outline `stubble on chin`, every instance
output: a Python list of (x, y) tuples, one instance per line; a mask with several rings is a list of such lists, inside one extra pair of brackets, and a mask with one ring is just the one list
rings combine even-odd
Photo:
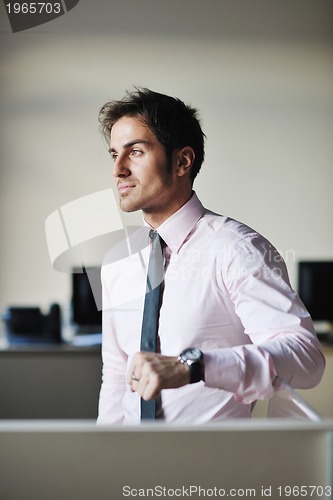
[(138, 202), (131, 200), (127, 196), (125, 197), (121, 197), (119, 201), (119, 205), (121, 210), (124, 212), (128, 212), (128, 213), (140, 210), (141, 207), (139, 206)]

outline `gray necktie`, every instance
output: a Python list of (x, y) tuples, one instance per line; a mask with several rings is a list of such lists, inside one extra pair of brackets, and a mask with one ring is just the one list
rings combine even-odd
[[(148, 267), (146, 292), (143, 315), (140, 350), (147, 352), (156, 352), (158, 324), (160, 304), (161, 287), (163, 279), (163, 262), (162, 241), (157, 231), (151, 229), (149, 236), (152, 241), (152, 245)], [(145, 401), (141, 397), (141, 420), (152, 419), (156, 419), (156, 400)]]

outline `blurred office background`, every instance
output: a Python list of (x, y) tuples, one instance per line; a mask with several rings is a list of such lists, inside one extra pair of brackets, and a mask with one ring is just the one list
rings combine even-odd
[[(1, 64), (0, 69), (1, 168), (0, 199), (1, 209), (0, 312), (9, 305), (37, 305), (47, 309), (51, 302), (58, 302), (66, 310), (71, 294), (69, 275), (52, 270), (45, 239), (44, 224), (50, 213), (72, 200), (113, 186), (112, 165), (105, 143), (98, 130), (97, 112), (106, 100), (122, 97), (126, 89), (143, 86), (178, 97), (198, 108), (207, 138), (205, 163), (194, 187), (203, 203), (212, 210), (241, 220), (265, 234), (285, 257), (293, 284), (297, 285), (297, 260), (333, 260), (333, 56), (333, 3), (329, 0), (180, 0), (100, 0), (96, 2), (81, 0), (73, 10), (51, 22), (29, 30), (12, 34), (4, 6), (0, 5)], [(135, 213), (131, 219), (135, 224), (140, 218)]]

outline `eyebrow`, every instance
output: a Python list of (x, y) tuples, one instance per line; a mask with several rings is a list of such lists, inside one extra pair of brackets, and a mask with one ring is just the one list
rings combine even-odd
[[(123, 145), (124, 150), (125, 149), (130, 147), (136, 144), (150, 144), (151, 142), (147, 140), (141, 139), (135, 139)], [(114, 152), (116, 152), (116, 149), (110, 147), (108, 150), (109, 153)]]

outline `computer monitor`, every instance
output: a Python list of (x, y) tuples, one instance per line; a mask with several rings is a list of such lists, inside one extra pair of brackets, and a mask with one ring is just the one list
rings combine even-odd
[[(100, 274), (100, 270), (96, 268), (92, 269), (78, 269), (74, 268), (72, 274), (72, 322), (76, 328), (76, 333), (90, 333), (101, 332), (102, 318), (102, 312), (97, 305), (100, 301), (101, 293), (101, 286), (100, 279), (91, 279)], [(91, 284), (93, 280), (93, 291)]]
[(298, 271), (298, 292), (301, 299), (308, 310), (313, 320), (318, 321), (322, 321), (333, 322), (333, 261), (304, 261), (299, 262)]

